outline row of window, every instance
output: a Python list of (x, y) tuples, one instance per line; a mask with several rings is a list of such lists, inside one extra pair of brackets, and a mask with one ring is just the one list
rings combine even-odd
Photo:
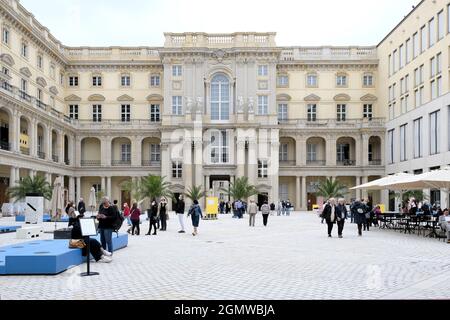
[[(315, 88), (319, 86), (319, 76), (315, 73), (310, 73), (306, 75), (306, 86)], [(337, 74), (335, 81), (336, 87), (347, 87), (349, 84), (348, 75), (344, 74)], [(364, 73), (362, 80), (363, 87), (374, 87), (374, 78), (373, 74), (369, 73)], [(282, 74), (277, 76), (277, 87), (289, 87), (289, 76), (285, 74)]]
[[(444, 38), (445, 34), (445, 25), (444, 8), (437, 15), (436, 17), (431, 18), (427, 24), (422, 26), (419, 31), (415, 32), (411, 38), (409, 38), (402, 44), (389, 55), (389, 76), (391, 76), (404, 67), (426, 50), (427, 48), (431, 48), (437, 42)], [(450, 3), (447, 7), (447, 33), (450, 33)]]
[[(131, 76), (127, 74), (123, 74), (120, 78), (120, 85), (123, 87), (131, 87)], [(78, 87), (80, 83), (79, 76), (74, 75), (70, 75), (68, 78), (68, 86), (71, 87)], [(94, 87), (102, 87), (103, 85), (103, 77), (100, 75), (95, 75), (91, 78), (92, 80), (91, 85)], [(149, 80), (150, 86), (151, 87), (160, 87), (161, 79), (160, 80), (160, 75), (151, 75)]]
[[(345, 121), (347, 118), (347, 109), (348, 109), (346, 104), (336, 104), (337, 117), (337, 121)], [(317, 120), (317, 104), (307, 104), (307, 121), (313, 122)], [(278, 104), (278, 120), (281, 122), (288, 120), (288, 104)], [(363, 104), (363, 117), (371, 120), (373, 117), (373, 104)]]
[[(414, 159), (420, 158), (424, 156), (424, 143), (423, 138), (424, 134), (423, 130), (424, 126), (424, 118), (421, 117), (414, 120), (412, 124), (413, 128), (413, 137), (412, 142), (408, 137), (408, 132), (410, 124), (404, 124), (399, 127), (399, 131), (400, 139), (399, 143), (400, 155), (400, 161), (405, 161), (409, 160), (407, 156), (408, 147), (413, 148), (413, 155)], [(442, 152), (441, 147), (441, 140), (443, 137), (442, 130), (448, 130), (450, 135), (450, 129), (448, 126), (441, 129), (440, 120), (442, 111), (436, 111), (428, 115), (429, 145), (430, 146), (429, 155), (434, 155)], [(395, 129), (391, 129), (388, 133), (389, 158), (388, 158), (390, 165), (395, 162)], [(450, 122), (450, 108), (449, 106), (448, 117)], [(450, 152), (450, 138), (448, 149)], [(409, 139), (410, 143), (407, 143)]]
[[(160, 122), (161, 118), (160, 109), (160, 104), (150, 104), (150, 122)], [(96, 104), (92, 106), (92, 122), (102, 122), (102, 113), (103, 109), (101, 104)], [(120, 106), (121, 110), (121, 122), (131, 122), (131, 106), (128, 104), (123, 104)], [(71, 104), (73, 105), (69, 105), (69, 116), (71, 119), (78, 120), (79, 118), (79, 105)]]

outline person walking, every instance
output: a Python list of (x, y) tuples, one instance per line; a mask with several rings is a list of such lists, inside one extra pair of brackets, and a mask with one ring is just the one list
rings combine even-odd
[(229, 200), (226, 204), (225, 214), (226, 212), (226, 214), (230, 214), (232, 206), (230, 201)]
[(251, 200), (250, 203), (249, 207), (248, 205), (249, 221), (249, 226), (251, 227), (255, 227), (255, 223), (256, 217), (258, 210), (257, 204), (256, 204), (254, 200)]
[(443, 212), (443, 214), (439, 217), (438, 222), (442, 230), (446, 233), (447, 237), (447, 243), (450, 243), (450, 222), (449, 209), (444, 209)]
[(288, 199), (286, 202), (286, 215), (289, 216), (290, 216), (292, 209), (293, 211), (293, 206), (290, 200)]
[(201, 218), (203, 218), (203, 216), (201, 208), (200, 208), (198, 200), (194, 200), (193, 203), (193, 204), (190, 208), (188, 214), (188, 216), (191, 216), (192, 222), (192, 223), (194, 230), (192, 234), (193, 236), (197, 236), (198, 234), (198, 230), (200, 219)]
[(111, 205), (108, 197), (105, 197), (102, 202), (102, 205), (97, 216), (99, 223), (98, 227), (100, 235), (102, 247), (109, 252), (113, 253), (112, 234), (114, 229), (113, 224), (116, 218), (116, 213), (114, 209)]
[(351, 207), (351, 211), (353, 214), (355, 223), (357, 224), (358, 228), (358, 235), (362, 237), (362, 228), (365, 223), (366, 225), (366, 206), (358, 199), (357, 198)]
[(131, 219), (130, 217), (131, 211), (127, 203), (124, 203), (123, 207), (124, 217), (127, 221), (128, 226), (132, 227)]
[(365, 222), (363, 225), (364, 231), (370, 231), (370, 227), (372, 223), (372, 213), (370, 210), (369, 206), (368, 206), (366, 201), (362, 200), (364, 201), (361, 202), (364, 207), (365, 217)]
[(269, 207), (268, 201), (264, 201), (264, 203), (261, 207), (261, 210), (263, 218), (263, 224), (266, 228), (267, 227), (268, 219), (271, 212), (272, 211), (270, 205)]
[(86, 206), (83, 198), (80, 198), (80, 200), (77, 206), (78, 211), (80, 214), (84, 216), (84, 214), (86, 211)]
[(332, 232), (334, 225), (337, 221), (337, 217), (340, 216), (340, 211), (339, 213), (336, 204), (336, 200), (332, 197), (327, 204), (325, 206), (322, 213), (322, 216), (326, 221), (328, 229), (328, 237), (332, 238)]
[(140, 236), (140, 220), (141, 212), (139, 208), (138, 207), (137, 203), (133, 203), (133, 205), (130, 214), (130, 218), (132, 223), (132, 227), (131, 234), (134, 235), (136, 229), (136, 235)]
[(160, 203), (158, 207), (158, 215), (161, 222), (161, 227), (160, 231), (167, 231), (167, 224), (168, 216), (167, 205), (167, 201), (165, 197), (162, 197)]
[(270, 214), (273, 215), (274, 215), (275, 209), (276, 211), (276, 207), (275, 203), (272, 202), (270, 205)]
[(154, 232), (153, 235), (157, 235), (157, 230), (158, 210), (158, 205), (155, 199), (153, 199), (150, 208), (147, 212), (149, 221), (149, 230), (147, 234), (145, 235), (151, 235), (152, 228), (154, 228)]
[(184, 215), (185, 209), (185, 204), (183, 195), (180, 195), (176, 206), (176, 213), (178, 217), (181, 229), (178, 233), (185, 233)]
[(338, 214), (337, 220), (338, 232), (338, 236), (339, 238), (343, 238), (343, 231), (345, 223), (346, 220), (348, 215), (346, 206), (345, 201), (346, 200), (342, 198), (338, 200), (337, 210)]
[(277, 216), (281, 216), (283, 208), (283, 201), (280, 200), (278, 203), (277, 214)]

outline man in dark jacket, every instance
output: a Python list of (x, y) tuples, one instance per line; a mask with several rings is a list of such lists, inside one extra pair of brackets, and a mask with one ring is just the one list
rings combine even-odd
[(77, 207), (78, 211), (81, 214), (79, 215), (84, 215), (85, 211), (86, 213), (86, 208), (85, 203), (83, 198), (80, 198), (80, 200)]
[(333, 227), (337, 220), (341, 215), (341, 214), (340, 210), (336, 204), (336, 200), (332, 197), (325, 206), (322, 213), (322, 218), (326, 220), (328, 228), (328, 237), (332, 238), (332, 233)]
[(339, 199), (338, 202), (337, 207), (338, 215), (337, 220), (338, 230), (338, 234), (339, 238), (343, 238), (343, 231), (345, 223), (345, 219), (346, 220), (348, 216), (347, 209), (345, 203), (345, 199)]
[(102, 248), (112, 253), (113, 252), (112, 237), (113, 229), (114, 229), (113, 225), (116, 218), (116, 212), (113, 206), (111, 206), (109, 198), (105, 197), (103, 200), (101, 208), (97, 217), (99, 221), (99, 225), (98, 227), (101, 239)]
[(362, 228), (365, 223), (366, 225), (366, 213), (368, 213), (366, 205), (363, 203), (358, 199), (357, 198), (351, 207), (351, 211), (354, 216), (354, 220), (358, 227), (358, 235), (362, 237)]
[(181, 230), (177, 233), (185, 233), (184, 216), (185, 208), (185, 204), (184, 200), (183, 195), (180, 195), (179, 199), (176, 205), (176, 210), (175, 210), (178, 217), (181, 228)]

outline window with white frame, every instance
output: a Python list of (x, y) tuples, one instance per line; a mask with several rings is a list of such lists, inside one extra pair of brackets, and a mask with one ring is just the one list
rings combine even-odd
[(363, 118), (367, 118), (368, 120), (372, 120), (373, 116), (373, 105), (371, 104), (364, 104), (363, 107)]
[(447, 32), (450, 33), (450, 4), (448, 4), (447, 7)]
[(310, 87), (317, 87), (318, 85), (318, 78), (317, 74), (312, 73), (307, 75), (307, 86)]
[(92, 85), (96, 87), (98, 87), (102, 86), (102, 77), (98, 75), (96, 75), (92, 77)]
[(259, 65), (258, 68), (258, 76), (268, 76), (268, 65)]
[(21, 53), (22, 57), (27, 58), (28, 56), (28, 44), (24, 42), (22, 42), (21, 47)]
[(403, 96), (400, 101), (401, 110), (401, 114), (402, 114), (406, 113), (405, 100)]
[(432, 80), (430, 83), (431, 95), (431, 99), (436, 99), (437, 97), (437, 87), (436, 80)]
[(389, 151), (388, 155), (389, 157), (388, 159), (390, 164), (393, 164), (394, 162), (394, 135), (395, 129), (388, 131), (388, 145)]
[(121, 147), (121, 161), (124, 162), (131, 162), (131, 144), (122, 144)]
[(124, 122), (130, 122), (131, 120), (131, 106), (128, 104), (122, 104), (121, 107), (121, 121)]
[(4, 44), (9, 45), (10, 41), (10, 32), (8, 28), (4, 26), (2, 30), (2, 41)]
[(43, 137), (42, 135), (38, 135), (37, 144), (37, 150), (40, 154), (41, 153), (43, 152)]
[(407, 124), (400, 126), (400, 161), (406, 161), (407, 159), (406, 154), (406, 138)]
[(363, 86), (366, 87), (372, 87), (373, 85), (373, 75), (371, 74), (364, 74), (363, 79)]
[(69, 116), (71, 119), (78, 120), (79, 118), (79, 106), (77, 105), (69, 105)]
[(131, 76), (129, 75), (121, 75), (121, 86), (124, 87), (130, 87), (131, 85)]
[(430, 47), (432, 47), (436, 42), (436, 30), (435, 19), (433, 18), (429, 21), (428, 28), (429, 46)]
[(158, 104), (151, 104), (150, 107), (150, 121), (153, 122), (160, 122), (160, 105)]
[(21, 90), (23, 93), (27, 93), (28, 89), (28, 84), (27, 80), (23, 79), (21, 79)]
[(401, 78), (400, 81), (400, 95), (403, 95), (405, 91), (404, 92), (405, 88), (404, 78)]
[(317, 161), (317, 144), (307, 144), (307, 161), (310, 162)]
[(422, 133), (422, 123), (423, 119), (419, 117), (419, 119), (414, 120), (413, 124), (414, 136), (413, 147), (414, 145), (414, 158), (418, 158), (422, 157), (422, 146), (423, 142)]
[(287, 121), (288, 119), (288, 105), (285, 103), (282, 103), (278, 104), (278, 119), (280, 122)]
[(60, 79), (59, 82), (60, 80), (60, 85), (64, 85), (64, 74), (60, 73)]
[(436, 80), (436, 89), (437, 97), (441, 96), (442, 94), (442, 77), (438, 77)]
[(150, 159), (152, 163), (160, 163), (161, 159), (161, 148), (160, 144), (151, 144), (150, 149)]
[(440, 111), (435, 111), (437, 112), (430, 113), (430, 155), (433, 155), (439, 153), (440, 136), (439, 115)]
[(42, 89), (38, 88), (37, 89), (37, 93), (36, 97), (38, 101), (38, 102), (42, 102), (43, 100), (43, 93)]
[(102, 105), (100, 105), (96, 104), (98, 105), (93, 105), (92, 109), (93, 111), (93, 122), (101, 122), (102, 120)]
[(279, 161), (288, 161), (288, 144), (286, 143), (281, 143), (279, 149)]
[(2, 69), (2, 73), (6, 75), (10, 75), (10, 73), (9, 69), (3, 66)]
[(259, 160), (258, 163), (258, 178), (267, 178), (268, 176), (268, 161), (266, 160)]
[(56, 70), (55, 65), (51, 64), (50, 67), (50, 71), (49, 69), (50, 75), (50, 77), (53, 79), (55, 79), (56, 75)]
[(407, 74), (404, 79), (404, 93), (410, 92), (409, 91), (409, 74)]
[(413, 58), (416, 58), (420, 53), (419, 36), (420, 35), (416, 32), (413, 36)]
[(37, 66), (39, 69), (43, 69), (43, 56), (40, 54), (38, 54), (37, 57)]
[(172, 177), (176, 179), (181, 179), (182, 177), (183, 169), (183, 165), (181, 161), (175, 161), (173, 162), (172, 163)]
[(181, 115), (183, 114), (182, 107), (182, 97), (180, 96), (173, 96), (172, 99), (172, 114), (175, 115)]
[(442, 70), (442, 53), (438, 53), (436, 56), (436, 74), (441, 74)]
[(150, 86), (153, 87), (160, 87), (160, 75), (151, 75), (150, 80)]
[(343, 87), (347, 86), (347, 76), (345, 75), (337, 75), (336, 78), (336, 85), (339, 87)]
[(398, 70), (398, 65), (399, 67), (398, 60), (398, 50), (394, 50), (393, 55), (393, 71), (395, 74)]
[(338, 104), (337, 107), (337, 121), (346, 121), (346, 104)]
[(313, 122), (317, 120), (317, 104), (308, 104), (307, 107), (307, 121), (309, 122)]
[(395, 116), (395, 104), (391, 104), (388, 106), (389, 116), (389, 120), (393, 120)]
[(268, 96), (266, 95), (262, 95), (258, 96), (258, 115), (268, 115)]
[(405, 61), (407, 65), (411, 60), (412, 56), (412, 45), (411, 40), (410, 38), (406, 40), (405, 49)]
[(289, 85), (289, 79), (288, 75), (278, 75), (277, 82), (278, 86), (281, 87), (288, 87)]
[(229, 142), (228, 135), (226, 130), (215, 130), (211, 132), (210, 141), (210, 160), (212, 164), (224, 164), (229, 163)]
[(434, 77), (436, 74), (436, 58), (434, 57), (433, 56), (430, 60), (430, 77)]
[(421, 48), (420, 52), (422, 53), (426, 50), (427, 46), (427, 33), (426, 26), (423, 26), (421, 29)]
[(389, 58), (388, 67), (388, 72), (389, 76), (392, 76), (393, 74), (393, 61), (391, 53), (388, 58)]
[(182, 75), (182, 66), (180, 65), (173, 65), (172, 68), (172, 76), (177, 77), (181, 77)]
[(404, 44), (400, 45), (399, 50), (399, 67), (401, 70), (404, 66), (405, 59), (404, 58), (404, 45), (402, 45)]
[(230, 82), (227, 76), (221, 73), (216, 75), (212, 78), (211, 85), (211, 120), (216, 121), (225, 121), (229, 120), (230, 116), (230, 97), (231, 95)]
[(340, 162), (345, 162), (349, 160), (350, 160), (350, 146), (348, 143), (344, 143), (342, 144), (337, 144), (337, 161)]
[(445, 28), (444, 11), (442, 10), (438, 13), (437, 17), (438, 31), (438, 41), (442, 39), (444, 37), (445, 33)]
[(69, 76), (69, 86), (72, 87), (77, 87), (79, 84), (79, 77), (77, 76)]

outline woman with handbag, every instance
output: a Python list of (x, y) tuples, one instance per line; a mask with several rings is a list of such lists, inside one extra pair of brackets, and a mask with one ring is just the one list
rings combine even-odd
[(149, 224), (149, 230), (147, 234), (145, 235), (151, 235), (152, 228), (154, 228), (154, 232), (153, 235), (157, 235), (157, 231), (158, 211), (158, 205), (155, 199), (153, 199), (151, 205), (150, 209), (146, 212), (148, 212)]
[(139, 237), (140, 231), (140, 220), (141, 212), (137, 205), (137, 203), (133, 203), (132, 209), (131, 210), (130, 217), (132, 224), (131, 236), (135, 234), (135, 228), (136, 230), (136, 235), (138, 235)]
[(193, 203), (193, 204), (190, 208), (188, 213), (188, 217), (191, 216), (194, 232), (191, 234), (194, 236), (198, 235), (198, 230), (200, 219), (201, 218), (203, 218), (203, 216), (201, 208), (200, 208), (198, 200), (194, 200)]
[(336, 200), (332, 197), (325, 206), (322, 213), (322, 219), (325, 219), (327, 224), (328, 233), (328, 237), (332, 238), (332, 232), (335, 222), (336, 224), (337, 219), (340, 215), (340, 212), (338, 207), (336, 204)]
[(160, 231), (167, 231), (168, 209), (167, 211), (167, 201), (165, 197), (162, 197), (160, 203), (158, 207), (158, 215), (160, 219), (161, 223), (161, 227)]

